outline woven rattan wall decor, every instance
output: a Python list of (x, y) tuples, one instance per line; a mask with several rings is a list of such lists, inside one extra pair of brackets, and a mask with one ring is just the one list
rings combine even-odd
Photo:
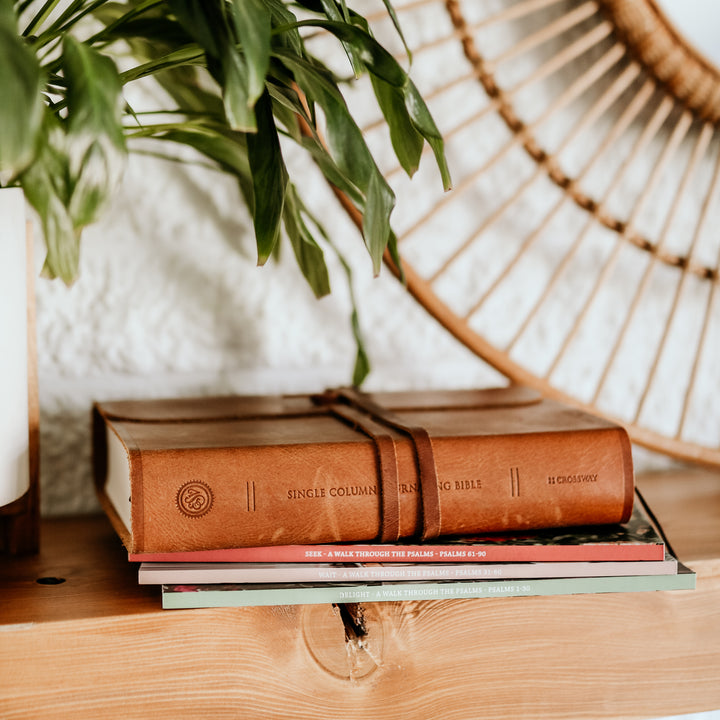
[[(394, 4), (412, 54), (411, 74), (427, 101), (445, 138), (455, 187), (444, 194), (431, 161), (424, 163), (411, 181), (396, 167), (382, 168), (399, 196), (394, 222), (408, 289), (424, 308), (470, 349), (510, 379), (626, 424), (635, 442), (681, 459), (720, 464), (720, 422), (712, 411), (720, 384), (720, 312), (718, 292), (720, 136), (720, 81), (714, 66), (682, 38), (653, 0), (399, 0)], [(393, 156), (382, 150), (389, 141), (382, 118), (367, 116), (363, 129), (378, 158)], [(393, 42), (393, 27), (380, 5), (372, 29), (386, 44)], [(360, 113), (367, 89), (360, 86), (351, 99)]]

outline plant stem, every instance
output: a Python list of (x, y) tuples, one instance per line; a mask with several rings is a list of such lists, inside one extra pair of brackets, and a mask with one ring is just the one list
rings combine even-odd
[(196, 45), (189, 45), (162, 58), (139, 65), (120, 74), (121, 81), (123, 85), (143, 77), (154, 74), (159, 71), (187, 65), (197, 64), (205, 55), (204, 51)]
[(23, 36), (27, 37), (33, 35), (38, 27), (46, 20), (56, 7), (60, 0), (47, 0), (38, 13), (35, 14), (23, 32)]
[[(79, 0), (71, 6), (44, 32), (40, 36), (38, 40), (41, 45), (46, 43), (56, 37), (61, 37), (65, 34), (84, 17), (93, 12), (96, 8), (105, 4), (108, 0), (96, 0), (87, 6), (80, 12), (76, 12), (77, 5), (82, 7), (84, 0)], [(93, 44), (89, 41), (85, 41), (88, 45)]]
[[(86, 41), (92, 45), (103, 41), (106, 35), (113, 32), (124, 23), (134, 19), (147, 11), (163, 4), (164, 0), (147, 0), (129, 11), (105, 27)], [(100, 4), (105, 4), (106, 0), (101, 0)]]

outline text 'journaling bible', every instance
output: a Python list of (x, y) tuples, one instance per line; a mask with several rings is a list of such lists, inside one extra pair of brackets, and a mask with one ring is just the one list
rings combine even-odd
[(515, 386), (485, 390), (364, 393), (351, 389), (332, 390), (317, 395), (239, 396), (96, 403), (93, 409), (94, 463), (98, 495), (129, 552), (170, 552), (256, 546), (370, 541), (393, 542), (409, 538), (428, 540), (444, 536), (626, 522), (632, 513), (634, 490), (631, 444), (623, 427), (571, 407), (548, 400), (525, 388)]

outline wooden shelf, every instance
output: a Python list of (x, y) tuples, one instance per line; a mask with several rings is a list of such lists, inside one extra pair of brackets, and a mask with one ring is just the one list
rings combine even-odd
[(330, 606), (313, 606), (162, 611), (157, 588), (138, 586), (136, 572), (104, 517), (43, 520), (39, 556), (0, 559), (0, 716), (5, 720), (20, 718), (149, 718), (152, 713), (174, 718), (334, 718), (413, 719), (658, 717), (720, 708), (720, 475), (699, 469), (640, 477), (639, 483), (681, 559), (699, 574), (695, 591), (370, 604), (364, 607), (366, 636), (347, 639), (341, 612)]

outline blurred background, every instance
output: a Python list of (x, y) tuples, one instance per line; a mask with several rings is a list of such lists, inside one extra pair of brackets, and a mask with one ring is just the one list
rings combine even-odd
[[(206, 394), (307, 392), (350, 383), (356, 350), (350, 323), (350, 292), (343, 266), (330, 250), (326, 254), (334, 292), (326, 298), (315, 299), (296, 266), (290, 247), (264, 267), (257, 266), (251, 223), (234, 181), (188, 157), (183, 164), (134, 153), (108, 212), (84, 234), (80, 276), (71, 287), (39, 277), (36, 284), (41, 430), (42, 513), (47, 514), (85, 513), (97, 509), (91, 479), (89, 416), (93, 400)], [(398, 177), (396, 223), (402, 257), (422, 275), (431, 275), (471, 228), (483, 227), (466, 258), (438, 278), (435, 292), (459, 317), (474, 294), (492, 289), (499, 272), (498, 260), (522, 244), (559, 192), (500, 117), (465, 56), (443, 4), (406, 1), (395, 4), (410, 44), (416, 46), (411, 73), (447, 137), (448, 155), (456, 189), (443, 198), (437, 168), (428, 156), (413, 182)], [(648, 108), (632, 123), (635, 133), (619, 139), (610, 153), (597, 147), (628, 101), (622, 96), (585, 131), (595, 144), (578, 133), (574, 147), (565, 140), (632, 59), (623, 58), (567, 105), (558, 103), (562, 93), (610, 51), (617, 39), (608, 34), (536, 81), (526, 79), (606, 21), (597, 4), (557, 0), (533, 4), (540, 10), (503, 22), (491, 19), (519, 1), (489, 0), (463, 6), (473, 24), (477, 47), (490, 58), (485, 68), (505, 87), (522, 87), (510, 93), (515, 110), (570, 175), (591, 163), (587, 191), (598, 195), (619, 155), (629, 153), (651, 112)], [(359, 233), (315, 167), (299, 149), (289, 144), (285, 150), (306, 204), (316, 213), (351, 267), (360, 322), (372, 369), (364, 386), (366, 390), (482, 387), (507, 383), (507, 379), (440, 325), (386, 268), (375, 278)], [(547, 243), (527, 258), (514, 282), (499, 286), (477, 317), (470, 317), (473, 332), (502, 348), (505, 337), (537, 300), (542, 282), (578, 233), (580, 210), (572, 201), (545, 232)], [(631, 257), (609, 280), (600, 311), (587, 314), (573, 362), (557, 363), (551, 382), (565, 392), (582, 396), (595, 371), (593, 364), (612, 345), (611, 332), (627, 309), (629, 292), (638, 282)], [(540, 376), (550, 362), (547, 351), (562, 341), (582, 305), (581, 289), (591, 286), (611, 244), (594, 239), (532, 334), (522, 341), (513, 362)], [(647, 185), (648, 160), (631, 167), (617, 187), (618, 200), (612, 211), (633, 215), (627, 199)], [(706, 361), (709, 376), (698, 403), (703, 426), (711, 436), (720, 425), (715, 395), (717, 363)], [(579, 20), (526, 52), (517, 52), (522, 40), (574, 13), (578, 7), (592, 6)], [(660, 235), (667, 201), (646, 202), (636, 225), (652, 239)], [(626, 367), (657, 339), (657, 323), (647, 322), (632, 332)], [(697, 343), (697, 323), (678, 321), (695, 335), (669, 344), (667, 373), (678, 374), (688, 344)], [(648, 408), (656, 426), (672, 425), (678, 407), (661, 390)], [(693, 145), (689, 139), (675, 173), (671, 166), (657, 183), (666, 198), (676, 190)], [(636, 447), (636, 467), (640, 472), (673, 463), (666, 455)], [(640, 393), (642, 379), (608, 387), (609, 404)], [(133, 107), (152, 107), (156, 87), (134, 87)], [(673, 280), (663, 275), (645, 304), (668, 297)], [(362, 85), (348, 94), (351, 106), (362, 116), (366, 89)], [(659, 154), (674, 129), (672, 112), (651, 153)], [(381, 140), (370, 139), (380, 166), (387, 157)], [(414, 223), (436, 205), (442, 209), (417, 230)], [(686, 15), (692, 7), (706, 20), (707, 7), (682, 2)], [(43, 254), (38, 227), (36, 257), (39, 270)], [(717, 249), (716, 233), (710, 233), (708, 257)], [(377, 32), (390, 43), (390, 35), (379, 18)], [(713, 139), (706, 154), (709, 164), (719, 144)], [(369, 135), (382, 133), (368, 116)], [(489, 170), (473, 179), (484, 163)], [(712, 360), (715, 344), (704, 353)], [(500, 217), (499, 202), (508, 202)], [(610, 231), (598, 226), (598, 237)]]

